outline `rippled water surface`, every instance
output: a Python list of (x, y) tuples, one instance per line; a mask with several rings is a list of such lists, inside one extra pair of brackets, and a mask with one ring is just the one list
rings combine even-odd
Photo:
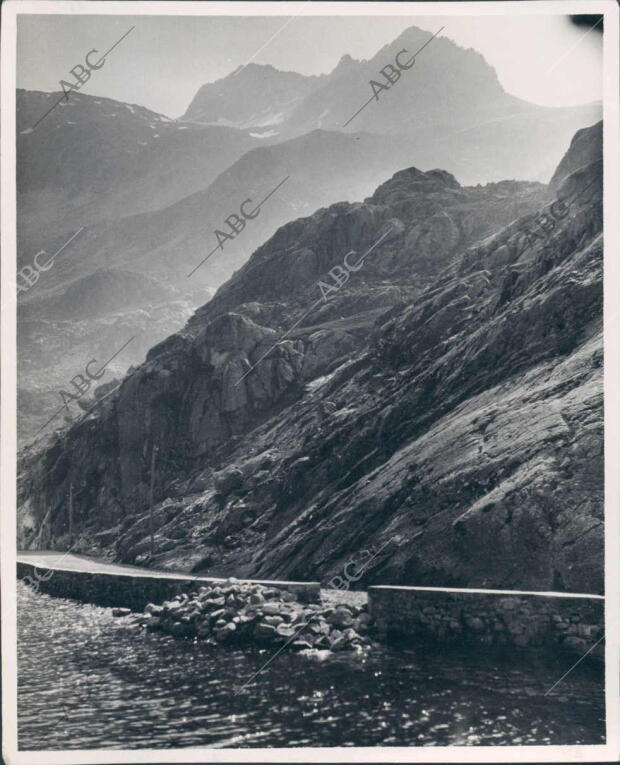
[(273, 654), (256, 649), (246, 651), (216, 648), (134, 628), (126, 620), (112, 618), (111, 610), (42, 595), (18, 583), (18, 704), (20, 749), (43, 749), (385, 745), (528, 744), (596, 744), (604, 742), (603, 670), (599, 664), (584, 659), (548, 696), (543, 695), (576, 660), (568, 655), (542, 657), (526, 652), (505, 654), (483, 650), (435, 651), (393, 647), (376, 653), (363, 663), (339, 657), (322, 663), (284, 650), (259, 672)]

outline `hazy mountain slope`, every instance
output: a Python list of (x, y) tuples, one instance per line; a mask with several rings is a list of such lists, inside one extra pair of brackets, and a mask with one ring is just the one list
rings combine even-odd
[[(190, 306), (202, 305), (219, 285), (248, 260), (248, 255), (284, 223), (343, 198), (364, 199), (383, 179), (410, 162), (417, 153), (406, 141), (387, 144), (377, 136), (316, 132), (280, 144), (252, 149), (207, 187), (164, 209), (88, 225), (31, 290), (19, 296), (20, 308), (19, 357), (25, 373), (20, 379), (25, 406), (36, 400), (36, 414), (28, 409), (20, 409), (20, 432), (25, 438), (48, 418), (43, 401), (55, 406), (60, 380), (69, 380), (82, 369), (89, 346), (110, 357), (125, 340), (117, 331), (103, 333), (110, 343), (102, 350), (101, 316), (90, 323), (87, 315), (78, 324), (70, 322), (75, 313), (75, 282), (84, 305), (97, 303), (108, 307), (107, 326), (119, 326), (128, 338), (139, 332), (140, 339), (118, 359), (127, 365), (143, 361), (142, 352), (179, 327), (189, 315)], [(144, 301), (137, 313), (130, 292), (118, 290), (114, 282), (101, 279), (102, 271), (117, 270), (145, 276), (145, 284), (154, 279), (162, 283), (161, 290), (173, 285), (179, 294), (169, 299), (189, 301), (184, 307), (173, 304), (167, 313), (157, 309), (150, 322), (144, 320), (143, 312), (149, 310)], [(224, 221), (232, 214), (240, 215), (240, 206), (247, 198), (253, 201), (243, 209), (250, 210), (269, 197), (260, 211), (233, 240), (227, 239), (196, 272), (191, 272), (219, 244), (214, 230), (235, 234)], [(75, 233), (67, 228), (46, 251), (51, 254)], [(166, 328), (161, 325), (166, 315), (175, 321)], [(119, 302), (119, 295), (126, 294), (126, 305)], [(63, 348), (62, 354), (50, 353), (51, 349)]]
[[(282, 81), (293, 74), (257, 65), (201, 88), (185, 116), (201, 119), (196, 103), (213, 104), (202, 113), (206, 122), (214, 122), (216, 99), (226, 92), (226, 123), (246, 127), (253, 124), (264, 133), (284, 138), (314, 129), (360, 131), (391, 136), (391, 142), (413, 137), (426, 160), (422, 167), (441, 167), (450, 171), (466, 184), (511, 178), (548, 181), (576, 130), (599, 120), (602, 115), (600, 103), (574, 107), (550, 108), (528, 103), (505, 92), (494, 70), (478, 52), (458, 46), (451, 40), (449, 27), (429, 43), (431, 33), (412, 26), (367, 61), (357, 61), (345, 56), (334, 71), (319, 78), (295, 79), (272, 111), (271, 122), (267, 116), (269, 109), (247, 108), (245, 96), (252, 82), (259, 82), (270, 92), (280, 89)], [(388, 68), (389, 80), (380, 72), (387, 67), (396, 67), (396, 56), (400, 63), (410, 67), (395, 74)], [(410, 57), (420, 51), (412, 65)], [(420, 166), (417, 157), (411, 161)]]
[[(69, 480), (79, 489), (80, 527), (86, 539), (114, 540), (121, 560), (143, 560), (148, 547), (144, 517), (151, 446), (158, 444), (156, 565), (199, 565), (211, 572), (329, 578), (356, 549), (385, 545), (360, 582), (484, 585), (601, 591), (602, 585), (602, 271), (601, 162), (593, 162), (565, 179), (560, 193), (577, 195), (568, 215), (535, 243), (524, 241), (523, 228), (534, 223), (531, 211), (511, 223), (506, 204), (528, 206), (528, 189), (518, 183), (462, 190), (447, 173), (400, 172), (361, 206), (343, 203), (283, 227), (190, 323), (185, 331), (169, 338), (85, 421), (51, 440), (44, 453), (26, 452), (22, 461), (20, 543), (58, 546), (66, 529), (66, 500)], [(359, 256), (385, 235), (365, 264), (317, 315), (303, 316), (321, 293), (316, 283), (353, 248)], [(495, 235), (469, 247), (494, 217), (505, 215)], [(213, 477), (212, 471), (235, 465), (240, 471)]]
[[(575, 130), (598, 119), (600, 105), (548, 110), (523, 102), (504, 92), (492, 67), (476, 51), (463, 49), (445, 37), (433, 39), (421, 52), (414, 65), (345, 126), (347, 121), (372, 94), (369, 81), (384, 81), (379, 72), (402, 51), (416, 52), (429, 40), (429, 33), (412, 26), (368, 61), (356, 61), (345, 55), (331, 74), (312, 78), (253, 64), (200, 89), (181, 123), (138, 106), (75, 93), (36, 124), (62, 94), (18, 91), (18, 265), (29, 267), (36, 252), (53, 253), (80, 230), (72, 246), (34, 287), (18, 297), (29, 318), (19, 335), (20, 365), (33, 373), (21, 375), (20, 437), (28, 437), (48, 416), (43, 401), (54, 402), (59, 379), (70, 379), (81, 369), (88, 346), (100, 347), (102, 315), (95, 321), (68, 322), (73, 312), (70, 285), (80, 280), (80, 294), (106, 283), (86, 279), (101, 270), (138, 273), (174, 286), (185, 305), (174, 305), (168, 312), (143, 306), (147, 319), (128, 302), (122, 309), (122, 330), (141, 337), (122, 358), (128, 364), (142, 361), (141, 352), (180, 326), (192, 307), (202, 304), (281, 224), (341, 199), (360, 200), (399, 169), (414, 166), (425, 171), (441, 166), (466, 185), (508, 178), (548, 180)], [(259, 203), (287, 178), (286, 182), (267, 200), (259, 215), (237, 234), (226, 224), (247, 198)], [(52, 333), (65, 351), (53, 371), (47, 365), (46, 337)], [(119, 325), (117, 296), (110, 292), (106, 327)], [(233, 236), (192, 274), (192, 270), (218, 245), (216, 229)], [(111, 344), (104, 353), (113, 354), (120, 340), (116, 332), (103, 332)]]
[(270, 65), (260, 65), (249, 63), (217, 81), (203, 85), (197, 92), (182, 119), (212, 124), (220, 124), (259, 128), (264, 124), (269, 125), (276, 123), (298, 103), (319, 85), (321, 78), (304, 76), (294, 72), (284, 72), (276, 69)]
[[(92, 382), (93, 389), (123, 375), (129, 366), (141, 362), (152, 344), (168, 336), (171, 326), (182, 326), (191, 313), (191, 304), (172, 286), (143, 275), (115, 269), (101, 269), (72, 283), (65, 289), (40, 297), (35, 294), (30, 302), (17, 307), (17, 333), (18, 431), (22, 439), (34, 435), (63, 404), (60, 391), (77, 395), (70, 382), (76, 375), (85, 374), (85, 366), (92, 358), (98, 361), (88, 368), (96, 370), (113, 357), (100, 379)], [(55, 417), (48, 427), (52, 429), (63, 425), (65, 416), (70, 418), (84, 414), (78, 402), (72, 402), (70, 406)], [(128, 345), (117, 354), (129, 340)]]
[(18, 255), (27, 261), (37, 249), (48, 248), (55, 235), (103, 220), (165, 207), (195, 191), (207, 187), (214, 178), (258, 141), (248, 134), (233, 128), (204, 126), (177, 122), (135, 104), (126, 104), (111, 99), (73, 93), (67, 102), (62, 101), (33, 129), (39, 119), (63, 94), (17, 90), (17, 185), (19, 198), (18, 213)]

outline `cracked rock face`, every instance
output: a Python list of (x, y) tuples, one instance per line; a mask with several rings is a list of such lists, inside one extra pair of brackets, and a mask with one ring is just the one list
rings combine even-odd
[[(104, 549), (124, 561), (246, 577), (330, 580), (363, 551), (375, 551), (355, 581), (355, 588), (375, 584), (445, 585), (601, 592), (603, 587), (602, 290), (602, 164), (593, 151), (600, 129), (596, 126), (574, 143), (562, 164), (570, 172), (558, 181), (558, 193), (573, 200), (558, 218), (535, 230), (555, 197), (540, 184), (505, 182), (478, 188), (461, 187), (447, 172), (410, 169), (398, 173), (361, 204), (340, 203), (282, 227), (181, 331), (151, 350), (146, 361), (88, 419), (22, 455), (20, 544), (52, 548), (64, 542), (67, 486), (73, 480), (84, 551), (95, 533), (118, 526), (118, 540)], [(155, 496), (159, 508), (154, 559), (144, 558), (152, 445), (159, 448)], [(359, 257), (380, 240), (363, 264), (323, 301), (318, 286), (351, 250)]]

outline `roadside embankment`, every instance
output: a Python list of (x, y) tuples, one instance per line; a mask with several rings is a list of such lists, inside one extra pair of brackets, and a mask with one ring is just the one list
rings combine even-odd
[[(125, 607), (135, 611), (142, 611), (148, 603), (164, 601), (198, 586), (212, 584), (224, 581), (223, 579), (192, 576), (188, 574), (160, 571), (124, 565), (118, 565), (89, 559), (82, 556), (59, 553), (38, 554), (34, 553), (19, 553), (17, 560), (17, 577), (34, 586), (42, 592), (59, 597), (66, 597), (103, 606)], [(320, 583), (314, 582), (263, 581), (252, 583), (275, 587), (293, 593), (301, 602), (310, 602), (319, 600)]]
[(419, 640), (450, 642), (471, 642), (492, 645), (511, 645), (519, 647), (545, 646), (582, 655), (588, 652), (600, 658), (604, 656), (604, 597), (589, 594), (419, 587), (373, 586), (368, 590), (369, 610), (379, 629), (393, 635), (414, 636)]

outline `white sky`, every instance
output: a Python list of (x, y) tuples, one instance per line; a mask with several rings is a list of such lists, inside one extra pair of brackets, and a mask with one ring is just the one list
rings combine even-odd
[(504, 88), (513, 95), (542, 105), (572, 105), (601, 99), (602, 34), (572, 24), (566, 16), (409, 17), (296, 17), (286, 24), (288, 17), (76, 16), (39, 16), (19, 17), (17, 87), (48, 91), (60, 90), (59, 79), (70, 79), (69, 72), (93, 47), (103, 53), (134, 24), (132, 33), (111, 53), (105, 64), (80, 91), (138, 104), (173, 117), (181, 116), (200, 85), (221, 78), (248, 60), (306, 74), (318, 74), (331, 71), (345, 52), (357, 59), (370, 57), (411, 25), (433, 32), (445, 25), (442, 35), (464, 47), (476, 48), (495, 69)]

